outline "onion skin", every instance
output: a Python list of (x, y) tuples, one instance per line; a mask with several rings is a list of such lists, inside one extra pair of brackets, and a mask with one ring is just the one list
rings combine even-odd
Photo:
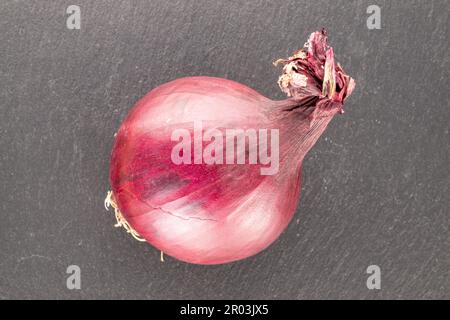
[[(191, 77), (178, 79), (160, 86), (150, 92), (136, 104), (120, 127), (115, 139), (110, 166), (110, 182), (114, 198), (124, 218), (135, 231), (148, 242), (166, 254), (186, 262), (198, 264), (219, 264), (239, 260), (256, 254), (271, 244), (287, 226), (295, 211), (300, 191), (301, 164), (304, 157), (323, 132), (335, 114), (342, 112), (342, 101), (351, 93), (354, 83), (335, 67), (332, 51), (324, 51), (323, 59), (316, 59), (312, 52), (313, 64), (322, 64), (326, 68), (318, 68), (321, 77), (308, 72), (300, 75), (308, 84), (305, 88), (301, 82), (291, 81), (298, 69), (291, 67), (299, 61), (294, 57), (283, 61), (285, 74), (280, 77), (279, 85), (291, 98), (281, 101), (272, 101), (247, 86), (226, 79), (207, 77)], [(201, 120), (204, 131), (215, 128), (263, 129), (279, 129), (279, 168), (276, 175), (261, 175), (261, 164), (225, 164), (221, 165), (193, 164), (175, 165), (171, 160), (171, 153), (175, 143), (171, 138), (172, 131), (181, 128), (187, 129), (194, 135), (193, 122)]]

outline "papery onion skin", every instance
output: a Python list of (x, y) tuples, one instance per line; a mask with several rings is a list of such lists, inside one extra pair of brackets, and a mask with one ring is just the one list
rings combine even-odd
[[(151, 244), (166, 254), (183, 261), (198, 264), (219, 264), (239, 260), (258, 253), (272, 243), (286, 227), (294, 214), (300, 191), (301, 164), (304, 157), (320, 136), (335, 114), (341, 112), (344, 99), (350, 94), (354, 86), (353, 80), (344, 74), (340, 66), (335, 67), (332, 49), (326, 46), (326, 35), (323, 31), (311, 34), (308, 54), (296, 52), (300, 56), (281, 61), (285, 64), (284, 73), (279, 82), (280, 86), (291, 98), (281, 101), (272, 101), (244, 85), (226, 79), (207, 77), (194, 77), (182, 78), (165, 84), (151, 91), (136, 104), (120, 127), (116, 136), (111, 158), (110, 181), (114, 198), (123, 216), (132, 228)], [(265, 129), (278, 129), (280, 138), (279, 153), (279, 171), (273, 175), (261, 175), (261, 164), (213, 164), (174, 164), (171, 160), (171, 153), (175, 142), (171, 141), (171, 134), (175, 129), (186, 128), (194, 135), (193, 122), (201, 120), (204, 131), (214, 128)], [(304, 70), (298, 67), (299, 63), (308, 67)]]

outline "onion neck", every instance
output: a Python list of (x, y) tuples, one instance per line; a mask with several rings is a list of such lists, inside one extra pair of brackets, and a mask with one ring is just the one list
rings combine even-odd
[(314, 145), (323, 133), (328, 125), (335, 115), (342, 112), (342, 103), (334, 101), (322, 96), (308, 96), (301, 99), (292, 98), (275, 102), (275, 106), (270, 114), (271, 119), (280, 130), (281, 139), (286, 139), (280, 142), (282, 146), (280, 149), (280, 159), (289, 160), (300, 163), (304, 157)]
[(343, 68), (335, 61), (333, 49), (327, 45), (327, 32), (323, 30), (312, 33), (304, 47), (297, 51), (287, 59), (279, 59), (273, 63), (283, 65), (283, 71), (278, 81), (279, 87), (289, 98), (283, 101), (275, 102), (275, 107), (268, 111), (270, 120), (280, 127), (281, 131), (288, 143), (280, 149), (280, 156), (292, 159), (301, 162), (306, 154), (312, 147), (323, 133), (331, 120), (337, 113), (343, 113), (343, 103), (352, 92), (355, 86), (354, 80), (344, 72)]

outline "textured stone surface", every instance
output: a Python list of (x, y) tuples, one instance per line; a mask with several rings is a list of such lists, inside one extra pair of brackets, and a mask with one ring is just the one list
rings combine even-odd
[[(0, 298), (256, 298), (292, 299), (319, 298), (450, 298), (449, 268), (450, 264), (449, 225), (450, 186), (449, 141), (449, 74), (448, 1), (84, 1), (75, 3), (81, 6), (81, 30), (67, 30), (65, 11), (69, 1), (2, 1), (0, 5), (0, 203)], [(108, 188), (108, 162), (115, 130), (136, 100), (157, 85), (182, 76), (205, 75), (224, 77), (244, 83), (273, 98), (282, 98), (275, 82), (280, 70), (270, 65), (273, 59), (287, 56), (304, 43), (309, 33), (323, 26), (327, 28), (338, 59), (357, 83), (357, 89), (346, 105), (346, 114), (335, 118), (322, 138), (304, 162), (302, 199), (293, 221), (277, 242), (261, 254), (243, 261), (221, 266), (199, 266), (182, 263), (167, 257), (164, 263), (159, 262), (159, 252), (147, 245), (137, 242), (124, 232), (113, 228), (114, 216), (103, 209), (103, 200)], [(382, 290), (369, 291), (366, 287), (366, 267), (372, 264), (380, 265), (382, 272)], [(72, 264), (80, 265), (83, 289), (72, 291), (66, 289), (66, 267)], [(382, 9), (382, 30), (367, 30), (366, 7), (377, 3)]]

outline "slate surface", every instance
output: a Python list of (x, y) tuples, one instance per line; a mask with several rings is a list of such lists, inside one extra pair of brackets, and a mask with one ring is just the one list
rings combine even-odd
[[(73, 299), (118, 298), (179, 299), (183, 298), (326, 299), (450, 298), (449, 211), (449, 74), (448, 1), (84, 1), (78, 1), (2, 1), (0, 5), (0, 203), (0, 298), (52, 298)], [(186, 264), (167, 257), (164, 263), (159, 262), (159, 252), (147, 245), (138, 243), (123, 231), (113, 228), (114, 217), (103, 209), (103, 200), (108, 187), (108, 167), (114, 132), (132, 105), (149, 90), (169, 80), (188, 75), (207, 75), (229, 78), (250, 86), (273, 99), (283, 98), (275, 82), (280, 70), (270, 65), (273, 59), (287, 56), (303, 45), (309, 33), (322, 27), (327, 28), (338, 59), (357, 83), (357, 89), (346, 105), (346, 115), (336, 117), (304, 163), (301, 203), (292, 222), (276, 243), (262, 253), (243, 261), (221, 266), (199, 266)], [(66, 287), (66, 267), (72, 263), (81, 267), (82, 289), (70, 291)], [(81, 30), (67, 30), (65, 10), (71, 3), (81, 6)], [(371, 3), (381, 6), (382, 30), (368, 30), (366, 9)], [(382, 290), (368, 290), (366, 268), (372, 264), (380, 265), (382, 275)]]

